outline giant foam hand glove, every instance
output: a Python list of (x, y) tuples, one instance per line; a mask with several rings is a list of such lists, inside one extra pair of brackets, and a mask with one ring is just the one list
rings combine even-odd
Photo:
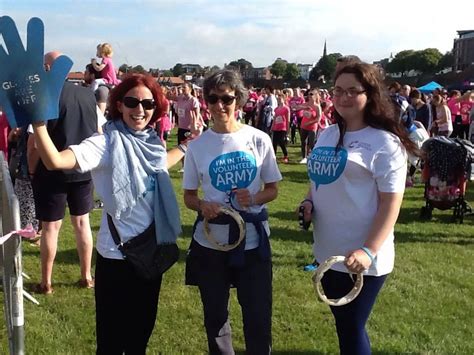
[(0, 21), (0, 34), (3, 38), (6, 48), (0, 47), (0, 104), (6, 114), (11, 127), (21, 127), (31, 123), (58, 118), (59, 108), (59, 97), (66, 77), (72, 66), (72, 62), (67, 56), (61, 56), (56, 59), (48, 72), (44, 70), (44, 29), (43, 22), (38, 18), (31, 18), (27, 27), (27, 49), (24, 48), (14, 21), (9, 16), (1, 16)]

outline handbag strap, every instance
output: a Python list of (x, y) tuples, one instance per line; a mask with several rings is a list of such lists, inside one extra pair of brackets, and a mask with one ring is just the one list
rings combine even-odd
[(117, 230), (114, 224), (111, 216), (107, 213), (107, 219), (109, 230), (114, 241), (118, 248), (120, 249), (123, 244), (123, 243), (121, 240)]

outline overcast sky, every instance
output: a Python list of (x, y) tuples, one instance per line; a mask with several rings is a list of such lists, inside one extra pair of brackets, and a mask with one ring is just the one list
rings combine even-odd
[(63, 1), (19, 0), (0, 0), (0, 15), (8, 15), (14, 19), (24, 41), (28, 18), (40, 17), (45, 25), (45, 51), (58, 49), (68, 55), (74, 62), (73, 70), (81, 71), (95, 54), (96, 44), (106, 42), (111, 43), (115, 52), (113, 60), (117, 67), (124, 63), (134, 66), (140, 64), (146, 68), (168, 69), (178, 62), (220, 66), (243, 57), (256, 66), (268, 66), (278, 57), (297, 63), (313, 63), (321, 57), (325, 39), (329, 53), (355, 54), (369, 62), (381, 59), (405, 49), (437, 48), (443, 53), (452, 49), (457, 30), (474, 30), (474, 0), (455, 1), (456, 5), (434, 2), (410, 0), (385, 1), (353, 0), (254, 0), (250, 1), (202, 0), (189, 1), (179, 0), (94, 0)]

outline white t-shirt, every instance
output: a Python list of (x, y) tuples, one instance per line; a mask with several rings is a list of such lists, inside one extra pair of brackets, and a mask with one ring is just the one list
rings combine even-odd
[[(340, 255), (344, 256), (349, 252), (363, 246), (373, 222), (378, 206), (378, 192), (404, 192), (405, 186), (407, 160), (405, 151), (398, 137), (386, 131), (368, 127), (355, 131), (345, 133), (342, 147), (336, 152), (335, 148), (339, 139), (339, 129), (337, 124), (329, 127), (322, 133), (308, 159), (308, 173), (311, 183), (311, 192), (314, 205), (313, 219), (314, 255), (319, 262), (323, 262), (331, 256)], [(392, 271), (394, 262), (394, 238), (392, 230), (380, 249), (367, 274), (377, 276), (386, 274)], [(334, 264), (333, 270), (348, 272), (343, 264)]]
[[(187, 190), (197, 190), (202, 184), (203, 197), (205, 201), (217, 202), (225, 206), (231, 206), (237, 209), (242, 209), (233, 197), (232, 188), (247, 188), (252, 195), (260, 191), (263, 184), (276, 182), (282, 179), (275, 157), (270, 138), (267, 134), (250, 126), (245, 125), (236, 132), (224, 134), (219, 134), (210, 129), (206, 131), (198, 138), (190, 142), (185, 158), (183, 184), (183, 188)], [(221, 225), (209, 224), (211, 232), (219, 244), (228, 244), (228, 225)], [(259, 246), (258, 235), (252, 223), (246, 223), (246, 250), (253, 249)], [(213, 248), (203, 234), (203, 223), (199, 222), (193, 238), (201, 245), (208, 248)], [(258, 213), (266, 206), (264, 205), (251, 206), (247, 212)], [(269, 235), (268, 223), (265, 222), (265, 227)]]
[[(99, 254), (105, 258), (116, 259), (123, 259), (121, 252), (117, 248), (110, 233), (107, 221), (107, 206), (106, 201), (110, 201), (112, 194), (112, 190), (111, 179), (112, 171), (109, 148), (107, 144), (105, 135), (98, 135), (96, 134), (77, 145), (73, 145), (69, 147), (73, 152), (75, 156), (81, 172), (91, 171), (92, 178), (96, 192), (101, 198), (104, 203), (100, 227), (97, 237), (97, 243), (96, 247)], [(114, 224), (122, 241), (125, 242), (142, 232), (152, 223), (154, 215), (153, 212), (153, 200), (154, 190), (152, 181), (147, 181), (147, 191), (144, 198), (138, 199), (136, 204), (133, 208), (129, 210), (130, 214), (124, 213), (119, 221), (115, 218), (110, 212)]]

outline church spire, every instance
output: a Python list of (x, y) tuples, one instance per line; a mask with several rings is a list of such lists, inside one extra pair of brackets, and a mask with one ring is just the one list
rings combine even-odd
[(323, 53), (323, 57), (326, 57), (327, 55), (327, 48), (326, 41), (325, 39)]

